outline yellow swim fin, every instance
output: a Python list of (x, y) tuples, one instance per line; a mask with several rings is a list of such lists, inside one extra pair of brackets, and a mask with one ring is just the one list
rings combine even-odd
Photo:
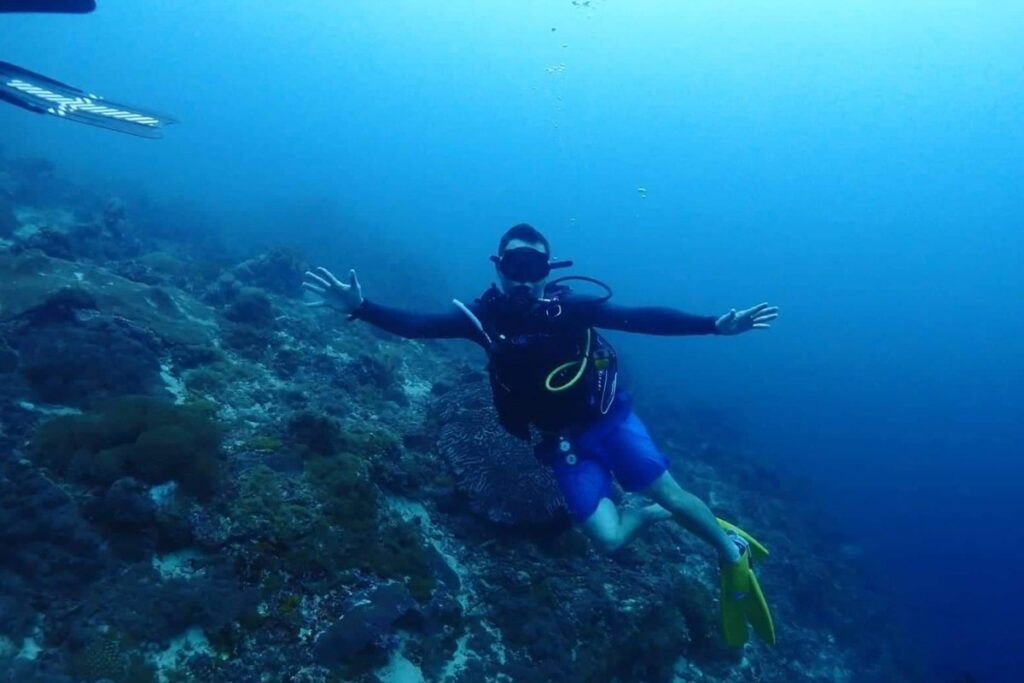
[(776, 636), (771, 614), (752, 567), (753, 562), (766, 558), (769, 554), (766, 548), (743, 530), (719, 518), (719, 525), (730, 535), (740, 548), (741, 556), (739, 562), (721, 568), (722, 594), (721, 598), (723, 631), (726, 643), (731, 647), (740, 647), (747, 642), (749, 633), (748, 624), (763, 641), (770, 645), (776, 644)]
[(766, 547), (742, 529), (720, 518), (715, 517), (721, 527), (729, 534), (740, 537), (747, 543), (750, 549), (752, 562), (759, 562), (765, 559), (769, 556), (769, 552)]

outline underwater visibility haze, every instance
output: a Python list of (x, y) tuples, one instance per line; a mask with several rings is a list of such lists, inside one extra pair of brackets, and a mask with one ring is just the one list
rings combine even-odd
[[(101, 0), (89, 15), (0, 13), (0, 75), (13, 65), (126, 105), (116, 129), (158, 120), (163, 139), (148, 140), (0, 104), (0, 678), (15, 681), (179, 680), (594, 681), (902, 681), (1012, 683), (1024, 677), (1021, 501), (1024, 460), (1024, 4), (1017, 2), (729, 2), (650, 0), (159, 2)], [(727, 527), (691, 534), (664, 520), (620, 551), (604, 555), (528, 448), (495, 425), (484, 352), (465, 341), (408, 341), (382, 318), (304, 305), (303, 276), (324, 266), (345, 285), (353, 268), (370, 304), (443, 314), (468, 327), (453, 297), (491, 324), (474, 300), (501, 277), (491, 259), (505, 230), (522, 222), (539, 229), (570, 274), (596, 277), (614, 290), (609, 306), (677, 308), (702, 319), (659, 318), (587, 319), (616, 350), (620, 380), (679, 484), (767, 546), (769, 557)], [(740, 650), (719, 632), (732, 590), (720, 596), (716, 539), (729, 537), (755, 562), (778, 642), (771, 648), (759, 609), (743, 603), (757, 636)], [(726, 337), (716, 318), (764, 302), (780, 308), (770, 327)]]

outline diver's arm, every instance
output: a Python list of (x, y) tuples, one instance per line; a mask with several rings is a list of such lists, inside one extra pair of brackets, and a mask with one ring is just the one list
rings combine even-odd
[(385, 306), (363, 299), (362, 303), (348, 314), (349, 319), (363, 320), (377, 327), (406, 338), (461, 338), (474, 339), (478, 334), (466, 315), (456, 309), (443, 313), (419, 313)]
[(592, 319), (586, 322), (589, 326), (655, 335), (737, 335), (751, 330), (768, 329), (778, 316), (778, 307), (764, 303), (739, 311), (733, 309), (721, 316), (698, 316), (670, 308), (658, 307), (623, 307), (604, 303), (591, 309), (588, 314)]
[(325, 267), (317, 267), (318, 274), (307, 271), (303, 287), (317, 299), (306, 304), (311, 307), (328, 307), (346, 314), (349, 319), (361, 319), (389, 332), (408, 338), (460, 338), (475, 339), (479, 334), (466, 315), (456, 309), (446, 313), (427, 314), (412, 312), (384, 306), (368, 301), (362, 294), (361, 286), (354, 270), (350, 270), (348, 283), (341, 282)]
[(585, 323), (594, 327), (655, 335), (706, 335), (718, 333), (715, 316), (701, 316), (666, 307), (627, 307), (604, 303), (596, 306), (588, 307)]

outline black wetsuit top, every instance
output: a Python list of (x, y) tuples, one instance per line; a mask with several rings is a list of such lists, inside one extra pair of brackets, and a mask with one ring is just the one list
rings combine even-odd
[[(350, 316), (406, 338), (463, 338), (477, 343), (488, 352), (496, 405), (506, 429), (517, 436), (528, 438), (530, 422), (546, 433), (587, 421), (586, 384), (582, 382), (566, 391), (556, 393), (544, 389), (545, 379), (553, 369), (584, 357), (589, 330), (592, 347), (600, 338), (592, 330), (597, 328), (655, 335), (704, 335), (716, 333), (715, 318), (690, 314), (667, 307), (626, 307), (606, 302), (597, 302), (564, 297), (553, 303), (541, 303), (526, 307), (512, 302), (493, 287), (484, 295), (467, 306), (481, 322), (491, 341), (481, 333), (466, 314), (453, 305), (451, 310), (443, 313), (422, 313), (391, 308), (366, 300)], [(499, 402), (500, 394), (512, 399)], [(504, 390), (497, 390), (496, 380)]]

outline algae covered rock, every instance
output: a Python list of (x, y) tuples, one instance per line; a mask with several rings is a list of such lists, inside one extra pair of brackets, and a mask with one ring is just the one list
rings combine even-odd
[(0, 254), (0, 325), (8, 346), (17, 353), (17, 368), (37, 401), (87, 407), (101, 400), (131, 394), (167, 397), (160, 360), (172, 349), (210, 346), (216, 330), (211, 311), (182, 293), (170, 288), (153, 287), (126, 280), (101, 268), (52, 258), (35, 251), (19, 254)]
[(9, 337), (11, 345), (17, 350), (18, 368), (35, 400), (50, 403), (85, 407), (106, 399), (131, 394), (169, 397), (162, 378), (157, 345), (149, 334), (119, 317), (96, 315), (94, 309), (85, 308), (88, 314), (79, 316), (72, 314), (66, 319), (38, 319), (16, 326)]
[(61, 590), (81, 586), (97, 574), (107, 561), (102, 541), (80, 515), (78, 507), (70, 496), (36, 469), (22, 463), (9, 462), (0, 467), (0, 541), (5, 551), (0, 556), (0, 570), (9, 571), (31, 581), (38, 587), (48, 587)]
[(21, 462), (0, 459), (0, 548), (4, 548), (0, 555), (0, 634), (18, 638), (29, 635), (36, 619), (36, 601), (44, 601), (75, 594), (95, 578), (107, 566), (109, 559), (103, 540), (82, 516), (73, 498), (34, 468)]
[(341, 427), (338, 421), (328, 416), (308, 411), (302, 411), (291, 416), (287, 425), (287, 433), (290, 441), (304, 451), (318, 455), (329, 455), (339, 450), (341, 446), (343, 437)]
[(234, 322), (262, 328), (268, 328), (273, 326), (274, 318), (274, 309), (269, 297), (263, 290), (252, 287), (246, 287), (241, 289), (237, 296), (224, 307), (224, 317)]
[[(184, 564), (180, 575), (169, 574), (156, 568), (174, 563), (164, 556), (156, 562), (140, 562), (125, 566), (94, 583), (80, 601), (75, 612), (67, 617), (67, 625), (72, 631), (82, 634), (95, 630), (117, 633), (136, 643), (144, 642), (165, 644), (189, 628), (200, 627), (211, 637), (220, 632), (233, 629), (238, 620), (253, 613), (258, 602), (257, 592), (249, 587), (242, 586), (229, 567), (216, 557), (207, 558), (197, 555)], [(97, 624), (102, 624), (104, 629), (96, 629)]]
[(320, 635), (314, 648), (314, 655), (317, 663), (327, 667), (339, 666), (371, 647), (382, 645), (386, 635), (390, 633), (395, 623), (416, 606), (415, 602), (407, 589), (396, 582), (377, 586), (354, 599), (352, 605), (337, 622)]
[(509, 525), (545, 525), (564, 517), (565, 505), (551, 471), (536, 459), (531, 448), (506, 433), (498, 422), (486, 381), (474, 381), (446, 393), (439, 409), (441, 424), (438, 441), (438, 449), (453, 471), (457, 488), (467, 499), (474, 513), (492, 522)]
[(36, 250), (20, 254), (0, 254), (0, 280), (5, 284), (0, 290), (0, 322), (13, 320), (52, 305), (54, 299), (73, 292), (77, 298), (90, 301), (90, 308), (102, 315), (116, 316), (152, 333), (165, 342), (183, 344), (207, 344), (215, 337), (216, 329), (212, 311), (185, 294), (171, 288), (154, 287), (125, 279), (99, 267), (49, 257)]

